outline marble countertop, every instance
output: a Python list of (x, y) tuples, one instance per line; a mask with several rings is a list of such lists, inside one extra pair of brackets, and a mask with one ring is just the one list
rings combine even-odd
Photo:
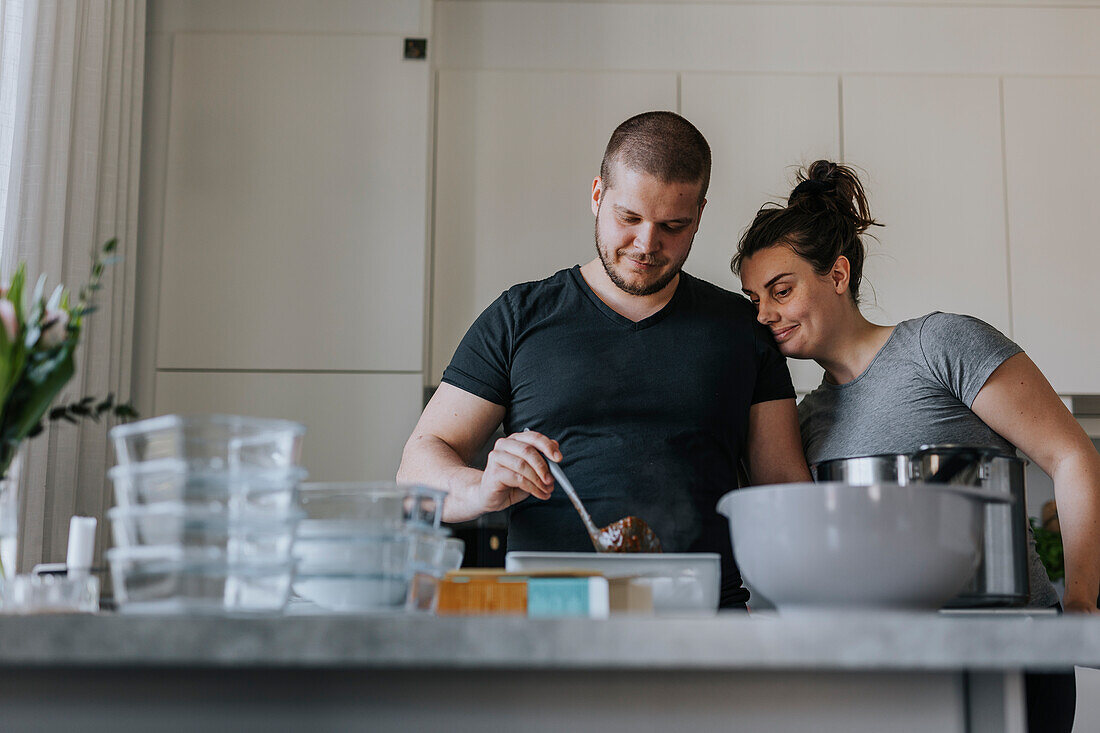
[(1100, 667), (1100, 618), (1006, 613), (937, 614), (864, 612), (787, 615), (730, 612), (704, 618), (613, 617), (607, 620), (506, 617), (445, 617), (399, 614), (256, 617), (80, 615), (0, 616), (0, 666), (193, 667), (252, 667), (496, 669), (640, 669), (903, 671), (1062, 669), (1075, 665)]

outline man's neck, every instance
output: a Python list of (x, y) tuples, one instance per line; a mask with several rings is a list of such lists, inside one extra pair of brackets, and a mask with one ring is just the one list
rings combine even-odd
[(667, 305), (675, 293), (680, 279), (679, 273), (661, 290), (650, 295), (641, 296), (629, 294), (617, 286), (609, 277), (600, 260), (596, 258), (580, 268), (581, 276), (601, 301), (618, 314), (634, 322), (638, 322), (655, 314)]

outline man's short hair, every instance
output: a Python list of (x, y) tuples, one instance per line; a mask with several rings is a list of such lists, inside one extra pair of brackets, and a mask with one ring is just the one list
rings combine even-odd
[(617, 161), (633, 170), (649, 174), (664, 182), (697, 182), (701, 184), (699, 203), (703, 202), (708, 188), (711, 168), (711, 153), (709, 145), (697, 128), (680, 115), (667, 111), (653, 111), (637, 115), (620, 124), (612, 134), (602, 160), (600, 174), (605, 188), (612, 188), (612, 169)]

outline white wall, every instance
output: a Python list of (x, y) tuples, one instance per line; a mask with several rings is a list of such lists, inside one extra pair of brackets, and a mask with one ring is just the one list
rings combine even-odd
[[(693, 120), (713, 144), (714, 174), (707, 209), (686, 269), (732, 289), (740, 287), (726, 266), (739, 234), (761, 203), (789, 192), (791, 166), (828, 156), (864, 168), (872, 212), (888, 225), (870, 245), (865, 311), (876, 322), (894, 322), (936, 309), (981, 316), (1021, 343), (1061, 393), (1100, 394), (1100, 303), (1094, 293), (1100, 265), (1092, 214), (1100, 152), (1096, 137), (1100, 106), (1100, 2), (887, 2), (598, 2), (438, 0), (434, 24), (438, 92), (433, 295), (428, 379), (437, 382), (467, 324), (504, 288), (589, 259), (592, 248), (588, 191), (613, 121), (650, 108), (673, 109)], [(1099, 716), (1092, 670), (1082, 670), (1077, 730), (1091, 730)], [(1035, 468), (1029, 472), (1029, 511), (1034, 515), (1053, 492), (1048, 478)], [(797, 387), (808, 391), (820, 380), (820, 369), (792, 361)]]
[[(503, 288), (588, 259), (592, 250), (588, 192), (606, 140), (617, 121), (650, 108), (675, 109), (697, 122), (715, 151), (713, 190), (688, 270), (734, 289), (739, 286), (725, 267), (740, 230), (763, 201), (787, 193), (791, 166), (827, 155), (865, 168), (873, 212), (887, 223), (868, 265), (869, 316), (884, 323), (939, 308), (977, 313), (1020, 341), (1063, 392), (1100, 393), (1096, 330), (1100, 308), (1090, 286), (1100, 270), (1091, 215), (1097, 165), (1096, 122), (1100, 117), (1100, 0), (847, 1), (762, 2), (459, 0), (149, 0), (134, 395), (142, 413), (218, 410), (299, 418), (309, 425), (305, 461), (318, 480), (392, 476), (403, 440), (420, 410), (420, 386), (436, 383), (460, 335), (480, 310)], [(405, 36), (429, 37), (429, 63), (395, 58)], [(821, 372), (802, 363), (794, 368), (800, 388), (813, 387)], [(1039, 480), (1028, 504), (1042, 503)]]
[(430, 35), (431, 4), (425, 0), (318, 0), (151, 0), (148, 12), (135, 393), (142, 414), (224, 412), (297, 419), (307, 425), (302, 461), (317, 481), (393, 478), (403, 444), (421, 410), (425, 360), (432, 87), (429, 61), (403, 59), (404, 38)]
[[(631, 113), (662, 105), (694, 120), (715, 149), (714, 182), (688, 270), (732, 289), (740, 287), (726, 267), (739, 233), (760, 204), (788, 192), (792, 166), (826, 155), (864, 169), (873, 212), (888, 225), (870, 245), (865, 306), (871, 320), (890, 323), (938, 309), (976, 314), (1020, 341), (1063, 393), (1100, 393), (1098, 339), (1074, 338), (1074, 333), (1095, 333), (1100, 307), (1081, 284), (1100, 270), (1088, 217), (1071, 215), (1092, 186), (1097, 150), (1093, 132), (1100, 105), (1095, 90), (1100, 72), (1100, 3), (1033, 2), (948, 4), (925, 2), (502, 2), (439, 0), (434, 32), (438, 86), (435, 266), (429, 380), (436, 383), (466, 326), (490, 300), (515, 281), (538, 278), (587, 258), (591, 248), (587, 193), (612, 125), (593, 125), (595, 80), (631, 79), (654, 93), (676, 78), (676, 102), (659, 105), (637, 92)], [(538, 148), (511, 176), (501, 176), (482, 159), (490, 136), (495, 150)], [(821, 376), (814, 365), (792, 363), (798, 389), (810, 390)], [(1056, 151), (1053, 167), (1037, 165), (1048, 149)], [(616, 86), (620, 105), (626, 84)], [(1058, 287), (1068, 277), (1076, 287)]]

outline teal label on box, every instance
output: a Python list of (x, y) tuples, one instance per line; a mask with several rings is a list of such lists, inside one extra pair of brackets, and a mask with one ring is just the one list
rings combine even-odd
[(528, 579), (527, 604), (527, 613), (529, 617), (589, 616), (591, 611), (590, 586), (590, 578), (585, 577), (577, 578), (532, 578)]

